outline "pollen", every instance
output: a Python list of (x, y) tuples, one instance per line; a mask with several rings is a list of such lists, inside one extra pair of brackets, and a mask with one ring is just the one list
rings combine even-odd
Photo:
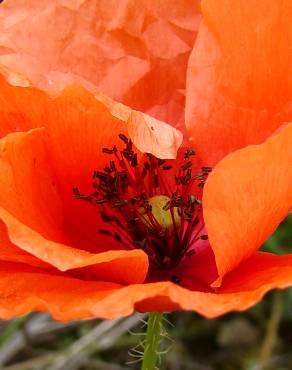
[[(211, 171), (211, 167), (198, 167), (194, 165), (195, 150), (188, 148), (181, 152), (176, 160), (162, 160), (150, 154), (136, 151), (132, 142), (127, 136), (121, 133), (119, 137), (121, 141), (121, 149), (116, 147), (102, 149), (103, 153), (109, 156), (108, 164), (101, 170), (94, 170), (92, 183), (93, 191), (89, 194), (83, 195), (76, 186), (73, 190), (74, 196), (95, 206), (100, 214), (103, 224), (98, 232), (107, 237), (111, 243), (119, 243), (121, 248), (130, 249), (141, 249), (148, 255), (150, 266), (150, 271), (172, 271), (186, 258), (193, 256), (196, 252), (196, 242), (208, 242), (208, 237), (204, 231), (204, 223), (202, 213), (202, 190), (208, 175)], [(180, 277), (176, 277), (177, 282)]]

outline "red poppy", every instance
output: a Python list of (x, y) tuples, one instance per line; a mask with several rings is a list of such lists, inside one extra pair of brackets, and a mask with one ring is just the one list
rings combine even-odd
[[(186, 95), (186, 123), (191, 144), (198, 151), (196, 156), (186, 143), (178, 150), (183, 138), (180, 132), (163, 122), (99, 95), (95, 96), (80, 87), (70, 87), (53, 97), (37, 88), (9, 86), (2, 78), (0, 94), (1, 135), (16, 129), (24, 131), (9, 134), (1, 140), (0, 173), (1, 262), (0, 271), (0, 316), (6, 318), (32, 311), (50, 311), (55, 318), (62, 320), (92, 317), (112, 318), (130, 314), (133, 310), (148, 311), (184, 309), (196, 311), (208, 317), (213, 317), (231, 310), (243, 310), (255, 303), (271, 288), (288, 286), (292, 284), (291, 255), (279, 256), (257, 251), (286, 215), (292, 205), (292, 125), (287, 123), (291, 115), (291, 64), (290, 51), (292, 6), (288, 0), (278, 4), (271, 0), (268, 7), (264, 1), (241, 1), (235, 2), (205, 0), (202, 5), (204, 20), (189, 62)], [(162, 207), (158, 196), (165, 196)]]

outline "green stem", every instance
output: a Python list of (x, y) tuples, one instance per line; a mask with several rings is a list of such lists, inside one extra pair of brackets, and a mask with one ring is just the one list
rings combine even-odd
[(141, 370), (154, 370), (157, 362), (158, 349), (160, 340), (161, 330), (161, 320), (164, 314), (154, 312), (149, 314), (145, 344), (143, 359)]
[(274, 294), (271, 311), (271, 315), (269, 319), (267, 324), (266, 335), (263, 342), (260, 355), (260, 360), (261, 370), (265, 370), (269, 368), (269, 364), (272, 353), (277, 339), (277, 335), (283, 309), (282, 295), (282, 291), (275, 291)]

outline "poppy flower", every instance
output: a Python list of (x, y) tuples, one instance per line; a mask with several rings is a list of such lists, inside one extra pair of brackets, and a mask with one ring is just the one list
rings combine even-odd
[[(270, 289), (290, 286), (292, 282), (292, 255), (279, 256), (257, 251), (287, 214), (292, 204), (292, 125), (287, 122), (291, 119), (291, 66), (290, 49), (292, 6), (287, 0), (280, 4), (255, 1), (219, 2), (207, 0), (202, 2), (203, 22), (188, 64), (186, 92), (186, 126), (188, 134), (184, 141), (180, 131), (164, 122), (99, 94), (94, 94), (80, 87), (72, 86), (54, 94), (32, 87), (18, 87), (10, 85), (2, 77), (0, 93), (1, 134), (5, 135), (0, 142), (0, 217), (1, 221), (0, 316), (6, 318), (32, 311), (49, 311), (58, 320), (95, 317), (110, 318), (131, 314), (133, 310), (150, 311), (193, 310), (207, 317), (214, 317), (232, 310), (243, 310), (254, 304)], [(240, 22), (244, 13), (245, 22)]]

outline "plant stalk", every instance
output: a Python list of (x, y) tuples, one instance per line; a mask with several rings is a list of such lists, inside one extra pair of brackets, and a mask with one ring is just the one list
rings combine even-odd
[(283, 307), (282, 292), (280, 291), (275, 291), (272, 304), (271, 315), (268, 321), (267, 325), (266, 334), (262, 346), (260, 356), (260, 370), (266, 370), (269, 368), (269, 364), (272, 353), (276, 343), (279, 326), (281, 320), (281, 316), (283, 311)]
[(161, 322), (163, 315), (162, 313), (152, 312), (154, 313), (149, 313), (149, 316), (147, 326), (147, 330), (144, 351), (143, 360), (141, 370), (155, 370), (157, 361), (160, 340), (161, 330)]

